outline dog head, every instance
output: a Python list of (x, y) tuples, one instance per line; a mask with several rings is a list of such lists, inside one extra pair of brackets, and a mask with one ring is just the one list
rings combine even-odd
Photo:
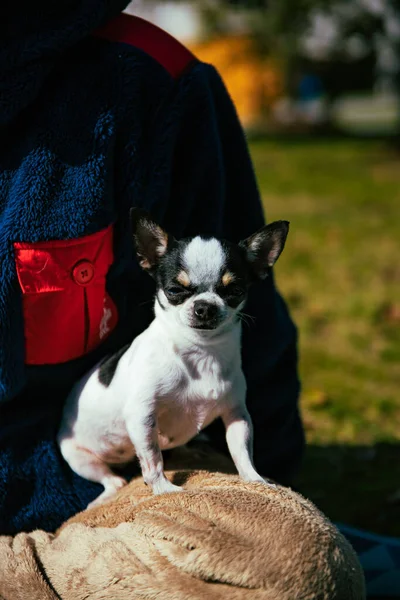
[(134, 243), (139, 264), (155, 279), (157, 287), (157, 301), (168, 317), (178, 325), (201, 331), (215, 331), (236, 321), (245, 303), (249, 286), (256, 280), (265, 278), (283, 250), (289, 228), (288, 221), (277, 221), (267, 225), (245, 240), (237, 244), (211, 237), (199, 236), (178, 240), (169, 235), (145, 213), (138, 209), (131, 209), (130, 216)]

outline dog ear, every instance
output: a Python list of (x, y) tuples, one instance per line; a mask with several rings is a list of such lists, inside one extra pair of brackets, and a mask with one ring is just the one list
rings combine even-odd
[(245, 250), (247, 259), (254, 274), (260, 279), (265, 279), (282, 252), (285, 244), (289, 229), (289, 222), (280, 220), (269, 224), (245, 240), (241, 241), (239, 246)]
[(135, 248), (139, 263), (142, 268), (146, 270), (151, 270), (156, 267), (160, 259), (166, 252), (168, 244), (168, 234), (157, 224), (153, 221), (149, 215), (140, 209), (136, 208), (131, 208), (130, 213), (130, 219), (133, 238)]

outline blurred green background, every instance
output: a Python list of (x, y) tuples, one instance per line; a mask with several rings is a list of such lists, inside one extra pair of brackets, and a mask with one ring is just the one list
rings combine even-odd
[(400, 173), (398, 152), (382, 142), (369, 140), (300, 138), (290, 139), (277, 138), (252, 141), (250, 146), (268, 220), (287, 218), (292, 223), (288, 243), (275, 270), (277, 284), (290, 307), (300, 334), (300, 369), (303, 388), (301, 406), (309, 445), (299, 488), (333, 518), (384, 533), (400, 535), (400, 492), (400, 438), (400, 217)]
[(148, 0), (133, 2), (127, 10), (151, 20), (183, 41), (204, 61), (213, 63), (219, 70), (233, 98), (246, 131), (268, 220), (287, 219), (292, 223), (287, 245), (275, 270), (278, 287), (288, 303), (299, 330), (302, 389), (301, 407), (309, 444), (298, 488), (333, 519), (391, 535), (400, 535), (400, 59), (400, 5), (394, 0), (354, 0), (350, 3), (330, 0), (217, 0), (162, 2)]

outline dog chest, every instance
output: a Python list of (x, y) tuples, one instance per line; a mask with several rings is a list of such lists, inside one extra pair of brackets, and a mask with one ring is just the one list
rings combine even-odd
[(207, 426), (219, 416), (218, 408), (215, 404), (211, 405), (209, 402), (203, 403), (191, 403), (184, 406), (173, 403), (167, 407), (166, 405), (159, 408), (157, 422), (158, 420), (159, 443), (161, 449), (172, 448), (184, 444), (197, 435), (201, 430)]
[(225, 378), (220, 364), (215, 360), (197, 361), (195, 370), (193, 363), (189, 370), (183, 363), (174, 365), (179, 369), (181, 376), (176, 378), (178, 384), (160, 399), (157, 414), (158, 426), (160, 434), (160, 444), (163, 448), (176, 446), (186, 442), (196, 435), (202, 429), (208, 425), (220, 415), (222, 403), (232, 387), (231, 380)]

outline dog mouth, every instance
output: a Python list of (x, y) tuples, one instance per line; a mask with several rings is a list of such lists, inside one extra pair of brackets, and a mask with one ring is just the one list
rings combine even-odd
[(213, 320), (201, 322), (197, 321), (192, 321), (189, 326), (193, 329), (203, 331), (212, 331), (218, 328), (222, 321), (221, 319), (213, 319)]

